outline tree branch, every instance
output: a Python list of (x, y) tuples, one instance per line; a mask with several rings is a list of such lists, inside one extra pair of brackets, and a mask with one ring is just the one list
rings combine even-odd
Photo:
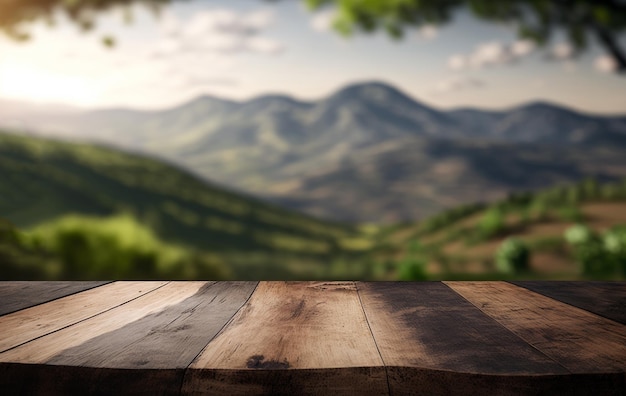
[(617, 64), (617, 72), (622, 74), (626, 73), (626, 55), (624, 52), (619, 46), (613, 34), (607, 29), (594, 21), (592, 21), (591, 26), (596, 35), (605, 48), (610, 52)]

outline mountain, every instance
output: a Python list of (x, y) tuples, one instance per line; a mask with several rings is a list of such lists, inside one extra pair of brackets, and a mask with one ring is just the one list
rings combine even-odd
[(206, 96), (174, 108), (160, 111), (104, 110), (67, 115), (54, 120), (55, 131), (45, 119), (39, 124), (36, 116), (28, 120), (31, 130), (54, 132), (79, 139), (94, 140), (153, 154), (183, 166), (204, 178), (294, 209), (331, 219), (355, 221), (391, 221), (417, 219), (459, 203), (503, 197), (508, 191), (547, 187), (554, 183), (575, 181), (587, 175), (609, 180), (626, 174), (626, 117), (606, 117), (584, 114), (551, 104), (538, 102), (504, 111), (484, 111), (473, 109), (437, 110), (416, 101), (396, 88), (380, 82), (368, 82), (348, 86), (323, 99), (306, 103), (284, 95), (266, 95), (242, 103)]
[(316, 277), (325, 276), (336, 258), (350, 259), (360, 249), (342, 246), (358, 241), (360, 233), (348, 226), (322, 221), (283, 209), (211, 184), (173, 165), (142, 155), (133, 154), (102, 146), (87, 144), (75, 144), (0, 132), (0, 218), (5, 218), (24, 230), (74, 214), (96, 216), (129, 215), (152, 230), (161, 240), (218, 255), (227, 263), (237, 279), (271, 278)]

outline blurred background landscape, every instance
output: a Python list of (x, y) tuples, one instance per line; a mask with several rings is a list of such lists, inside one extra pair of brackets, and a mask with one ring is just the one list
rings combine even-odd
[(626, 279), (626, 3), (619, 1), (366, 1), (126, 1), (6, 1), (0, 11), (0, 279), (352, 279), (375, 280), (492, 279)]

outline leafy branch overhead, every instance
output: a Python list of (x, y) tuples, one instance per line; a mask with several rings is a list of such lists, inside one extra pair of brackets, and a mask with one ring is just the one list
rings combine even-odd
[[(564, 31), (573, 47), (579, 52), (586, 50), (590, 38), (597, 40), (613, 58), (618, 72), (626, 74), (626, 53), (619, 43), (619, 37), (626, 27), (626, 1), (619, 0), (447, 0), (303, 0), (311, 10), (335, 6), (336, 12), (333, 27), (342, 35), (383, 30), (395, 38), (401, 38), (406, 29), (426, 24), (442, 25), (451, 21), (455, 10), (466, 7), (477, 18), (496, 23), (507, 23), (516, 25), (520, 37), (534, 40), (538, 45), (545, 45), (556, 30)], [(55, 11), (60, 10), (84, 30), (92, 29), (96, 15), (105, 10), (120, 7), (125, 10), (126, 20), (131, 21), (130, 8), (131, 4), (143, 4), (158, 14), (159, 8), (175, 0), (5, 0), (0, 3), (0, 29), (14, 39), (25, 40), (29, 38), (27, 23), (43, 19), (53, 25)], [(115, 43), (111, 37), (103, 37), (103, 44), (111, 46)]]
[(616, 70), (622, 73), (626, 72), (626, 54), (617, 41), (626, 28), (626, 2), (618, 0), (509, 0), (505, 1), (489, 0), (306, 0), (310, 9), (319, 9), (326, 6), (335, 6), (337, 10), (333, 25), (336, 31), (344, 35), (351, 35), (355, 33), (384, 30), (393, 37), (401, 38), (407, 28), (428, 24), (445, 24), (451, 20), (453, 12), (462, 7), (467, 7), (476, 18), (497, 23), (507, 23), (515, 25), (521, 38), (531, 39), (540, 45), (545, 45), (556, 30), (564, 31), (573, 47), (579, 52), (587, 48), (589, 37), (593, 37), (610, 53), (616, 64)]

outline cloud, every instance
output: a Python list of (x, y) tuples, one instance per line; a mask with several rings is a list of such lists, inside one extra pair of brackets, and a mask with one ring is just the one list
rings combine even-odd
[(422, 26), (418, 31), (419, 36), (427, 40), (431, 40), (437, 37), (438, 33), (438, 28), (434, 25), (427, 24), (427, 25)]
[(520, 57), (525, 56), (531, 53), (536, 48), (536, 44), (530, 40), (516, 40), (511, 46), (511, 52), (516, 56)]
[(491, 66), (497, 66), (514, 62), (521, 58), (526, 56), (533, 52), (535, 48), (534, 42), (527, 40), (519, 40), (509, 44), (505, 44), (496, 41), (484, 43), (477, 46), (473, 51), (468, 54), (456, 54), (449, 57), (448, 62), (448, 68), (452, 70), (479, 69)]
[(160, 25), (160, 41), (147, 52), (151, 58), (168, 57), (186, 52), (196, 53), (209, 52), (228, 54), (246, 52), (268, 54), (278, 54), (284, 50), (284, 45), (278, 41), (262, 36), (265, 30), (273, 24), (274, 14), (268, 10), (264, 10), (247, 13), (240, 13), (225, 9), (214, 9), (196, 13), (187, 20), (182, 20), (172, 13), (168, 13), (164, 16)]
[(479, 88), (485, 86), (485, 83), (481, 80), (467, 76), (455, 75), (437, 83), (431, 93), (438, 94), (445, 94), (458, 91)]
[(597, 57), (594, 61), (594, 68), (599, 71), (607, 73), (611, 73), (617, 71), (617, 63), (613, 57), (608, 55), (604, 55)]
[(561, 42), (553, 46), (550, 51), (549, 56), (552, 59), (561, 60), (565, 60), (572, 59), (574, 52), (573, 47), (569, 43), (565, 42)]
[(332, 24), (336, 14), (336, 10), (330, 9), (316, 13), (311, 20), (311, 27), (315, 30), (319, 32), (329, 32), (332, 28)]
[(463, 55), (458, 55), (458, 54), (450, 57), (448, 61), (448, 68), (452, 69), (453, 70), (462, 70), (466, 68), (468, 62), (467, 61), (467, 57)]

